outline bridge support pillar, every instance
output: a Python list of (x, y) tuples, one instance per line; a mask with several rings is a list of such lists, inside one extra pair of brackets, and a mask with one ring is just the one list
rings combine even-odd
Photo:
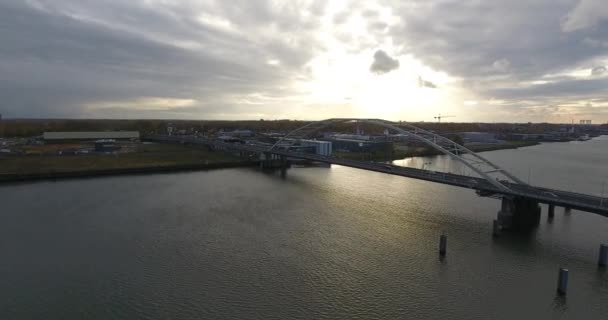
[(548, 217), (549, 219), (553, 219), (555, 214), (555, 206), (551, 204), (549, 204), (548, 207)]
[(286, 176), (287, 169), (291, 166), (290, 165), (285, 156), (281, 156), (273, 154), (269, 152), (262, 152), (259, 157), (260, 168), (263, 170), (270, 170), (272, 171), (277, 170), (281, 170), (281, 175)]
[(288, 163), (287, 165), (287, 160), (285, 156), (280, 156), (280, 163), (281, 177), (286, 177), (287, 173)]
[(268, 169), (272, 168), (272, 157), (271, 153), (267, 152), (263, 152), (265, 153), (260, 154), (260, 168), (263, 169)]
[(604, 267), (608, 266), (608, 244), (601, 244), (600, 246), (599, 255), (598, 264), (600, 267)]
[(540, 220), (541, 209), (538, 202), (524, 197), (508, 197), (506, 196), (502, 198), (501, 209), (498, 213), (498, 220), (502, 230), (521, 231), (528, 231), (533, 229), (539, 224)]
[(500, 234), (500, 224), (498, 220), (496, 219), (494, 220), (493, 221), (493, 231), (492, 233), (493, 237), (498, 237)]

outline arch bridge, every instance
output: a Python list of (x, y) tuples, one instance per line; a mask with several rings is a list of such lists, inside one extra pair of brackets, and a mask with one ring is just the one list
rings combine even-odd
[[(501, 198), (502, 202), (497, 221), (505, 229), (529, 229), (537, 225), (540, 219), (540, 203), (548, 204), (548, 216), (553, 218), (555, 206), (563, 206), (565, 210), (576, 209), (608, 217), (608, 199), (601, 197), (529, 185), (496, 164), (460, 144), (440, 135), (405, 122), (392, 122), (380, 119), (333, 118), (327, 120), (312, 122), (290, 132), (271, 145), (259, 143), (249, 144), (230, 143), (200, 137), (152, 135), (143, 138), (152, 141), (186, 143), (205, 145), (211, 148), (237, 152), (242, 155), (259, 154), (262, 165), (269, 159), (277, 158), (280, 162), (282, 172), (286, 172), (288, 159), (300, 159), (344, 166), (467, 188), (476, 190), (477, 195)], [(475, 176), (404, 167), (384, 163), (354, 160), (297, 151), (292, 148), (302, 140), (310, 138), (321, 130), (336, 123), (358, 122), (372, 124), (405, 135), (434, 149), (441, 153), (449, 156), (471, 170)]]
[(514, 175), (469, 149), (447, 138), (429, 131), (405, 122), (396, 123), (380, 119), (338, 118), (324, 120), (310, 123), (304, 126), (290, 132), (275, 143), (269, 150), (271, 152), (280, 148), (288, 149), (300, 140), (311, 137), (315, 133), (329, 126), (337, 123), (352, 122), (358, 122), (376, 125), (410, 137), (442, 153), (463, 164), (489, 183), (498, 189), (505, 192), (511, 191), (506, 183), (514, 183), (524, 185), (527, 184)]

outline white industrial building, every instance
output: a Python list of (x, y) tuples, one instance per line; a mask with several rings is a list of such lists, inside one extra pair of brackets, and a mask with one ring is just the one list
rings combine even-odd
[(300, 140), (300, 145), (304, 147), (314, 147), (315, 149), (315, 154), (317, 154), (325, 156), (331, 156), (332, 154), (332, 142), (328, 141), (310, 140)]

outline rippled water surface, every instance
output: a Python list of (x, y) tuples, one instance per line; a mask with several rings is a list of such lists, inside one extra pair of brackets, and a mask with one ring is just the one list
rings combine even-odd
[[(568, 214), (557, 208), (554, 221), (547, 223), (545, 207), (538, 231), (526, 236), (506, 234), (493, 240), (489, 229), (499, 207), (498, 200), (477, 197), (473, 191), (377, 173), (335, 166), (331, 168), (291, 168), (286, 179), (249, 169), (239, 169), (4, 185), (0, 189), (0, 319), (416, 319), (608, 319), (608, 273), (597, 269), (598, 244), (608, 241), (608, 219), (592, 214), (575, 211)], [(585, 142), (546, 144), (533, 147), (484, 153), (487, 157), (534, 184), (601, 195), (608, 173), (608, 136)], [(395, 164), (457, 170), (458, 166), (443, 157), (406, 159)], [(570, 268), (570, 286), (567, 298), (555, 297), (558, 266)], [(437, 256), (438, 237), (443, 232), (448, 235), (448, 256), (442, 261)]]

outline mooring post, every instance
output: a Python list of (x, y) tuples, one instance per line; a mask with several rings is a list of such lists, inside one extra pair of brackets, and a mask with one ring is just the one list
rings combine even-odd
[(447, 236), (442, 234), (440, 237), (440, 243), (439, 250), (440, 256), (445, 256), (447, 251)]
[(548, 209), (548, 217), (549, 219), (553, 219), (555, 214), (555, 206), (553, 204), (549, 204)]
[(598, 264), (600, 267), (604, 267), (608, 266), (608, 244), (602, 244), (600, 245), (599, 256)]
[(493, 231), (492, 233), (493, 237), (498, 237), (500, 233), (500, 225), (498, 220), (496, 219), (494, 220), (493, 221)]
[(558, 284), (557, 291), (559, 295), (566, 295), (567, 291), (568, 283), (568, 278), (569, 270), (566, 268), (561, 268), (559, 269), (558, 280)]

